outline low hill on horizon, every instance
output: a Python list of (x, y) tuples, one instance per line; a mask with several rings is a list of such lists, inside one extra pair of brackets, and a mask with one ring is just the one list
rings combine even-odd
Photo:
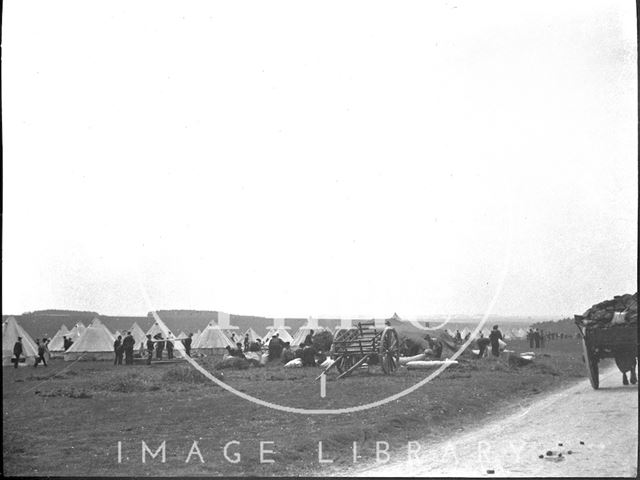
[[(145, 316), (124, 316), (103, 315), (97, 312), (56, 309), (47, 309), (15, 315), (3, 315), (3, 319), (13, 316), (33, 338), (52, 337), (64, 323), (70, 330), (78, 321), (88, 325), (96, 316), (113, 332), (127, 330), (135, 321), (146, 332), (155, 322), (152, 311)], [(209, 310), (171, 309), (173, 310), (160, 310), (156, 312), (175, 335), (182, 331), (189, 333), (204, 329), (211, 320), (217, 321), (219, 311)], [(522, 317), (490, 316), (486, 325), (498, 324), (502, 327), (518, 324), (522, 326), (542, 325), (543, 330), (562, 331), (567, 334), (574, 326), (556, 328), (557, 321), (546, 320), (549, 317)], [(263, 337), (273, 323), (273, 318), (251, 315), (230, 314), (230, 325), (238, 327), (236, 335), (242, 335), (248, 328), (252, 328)], [(420, 322), (423, 326), (432, 327), (447, 321), (447, 328), (471, 328), (481, 320), (482, 316), (445, 315), (441, 316), (425, 317)], [(400, 333), (425, 333), (417, 327), (401, 318), (392, 320), (392, 325)], [(284, 318), (285, 324), (292, 335), (307, 322), (307, 318)], [(340, 319), (318, 319), (318, 325), (332, 330), (340, 324)], [(355, 324), (359, 320), (351, 320)]]

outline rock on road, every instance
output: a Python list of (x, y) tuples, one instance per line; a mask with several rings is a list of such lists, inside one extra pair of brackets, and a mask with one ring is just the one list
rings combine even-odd
[[(471, 432), (451, 437), (438, 444), (420, 444), (420, 449), (410, 461), (406, 455), (394, 463), (376, 464), (347, 474), (358, 476), (482, 476), (486, 477), (505, 476), (561, 476), (592, 477), (611, 476), (636, 477), (638, 457), (638, 385), (622, 386), (620, 371), (610, 368), (600, 374), (600, 390), (593, 390), (587, 380), (559, 392), (550, 394), (506, 417), (487, 424)], [(553, 452), (551, 456), (545, 455), (549, 451)]]

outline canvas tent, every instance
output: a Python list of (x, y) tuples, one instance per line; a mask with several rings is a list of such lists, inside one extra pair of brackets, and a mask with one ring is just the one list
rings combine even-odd
[(521, 328), (514, 332), (516, 338), (522, 339), (527, 337), (527, 332), (525, 329)]
[(255, 342), (259, 339), (262, 340), (258, 334), (251, 328), (248, 328), (245, 332), (243, 336), (243, 339), (248, 333), (249, 337), (249, 342)]
[(313, 318), (309, 318), (306, 324), (301, 327), (300, 328), (293, 337), (293, 339), (291, 342), (291, 346), (297, 346), (303, 343), (307, 336), (312, 330), (316, 333), (324, 330), (324, 328), (318, 325), (318, 320)]
[(64, 354), (64, 361), (71, 361), (80, 359), (85, 360), (103, 360), (108, 359), (110, 360), (114, 358), (113, 344), (114, 340), (112, 336), (108, 331), (106, 327), (99, 322), (93, 322), (90, 326), (86, 328), (84, 332), (80, 337)]
[(70, 332), (64, 324), (61, 327), (48, 344), (48, 348), (53, 357), (55, 357), (55, 354), (64, 352), (64, 336), (69, 337)]
[(177, 338), (182, 339), (184, 339), (188, 337), (188, 333), (187, 335), (184, 331), (180, 331), (180, 332), (177, 336)]
[(35, 343), (31, 337), (17, 322), (14, 317), (9, 317), (2, 325), (2, 366), (10, 366), (15, 365), (10, 361), (13, 357), (13, 349), (18, 337), (22, 337), (23, 351), (21, 358), (25, 358), (24, 363), (20, 362), (19, 365), (21, 366), (29, 364), (30, 365), (34, 362), (37, 355), (37, 348)]
[(146, 332), (147, 336), (149, 333), (152, 337), (153, 338), (156, 334), (161, 333), (163, 336), (164, 338), (165, 334), (162, 331), (160, 327), (157, 322), (154, 322), (154, 323), (150, 329)]
[(144, 332), (140, 326), (135, 321), (127, 332), (131, 332), (131, 334), (134, 338), (135, 342), (134, 350), (139, 349), (141, 344), (145, 344), (146, 340), (146, 336)]
[(212, 320), (192, 344), (192, 349), (200, 353), (211, 355), (223, 355), (226, 351), (226, 347), (229, 346), (234, 349), (235, 347), (223, 331)]
[(282, 328), (277, 328), (279, 329), (270, 329), (268, 333), (264, 338), (264, 341), (267, 342), (277, 333), (280, 339), (284, 342), (290, 342), (290, 344), (293, 340), (293, 337), (290, 335), (288, 331)]
[(93, 326), (101, 328), (108, 334), (111, 339), (112, 343), (115, 341), (116, 337), (97, 317), (96, 318), (95, 317), (89, 326)]
[[(233, 331), (239, 330), (239, 327), (230, 324), (230, 314), (223, 312), (217, 312), (217, 317), (218, 321), (217, 323), (218, 327), (224, 331), (229, 337)], [(235, 331), (235, 337), (239, 337), (239, 333)]]
[(68, 337), (75, 342), (84, 332), (86, 328), (82, 322), (78, 322), (70, 331)]
[(288, 331), (291, 327), (285, 325), (285, 318), (273, 318), (274, 322), (272, 326), (268, 327), (268, 333), (264, 337), (264, 342), (268, 342), (271, 338), (273, 336), (277, 333), (280, 339), (284, 342), (292, 342), (293, 338)]

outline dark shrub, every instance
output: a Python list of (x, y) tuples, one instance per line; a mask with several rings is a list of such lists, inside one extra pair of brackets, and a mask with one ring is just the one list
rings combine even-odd
[(313, 335), (312, 339), (313, 345), (316, 351), (328, 352), (331, 346), (333, 340), (333, 336), (331, 332), (327, 330), (322, 330), (324, 331), (317, 332)]

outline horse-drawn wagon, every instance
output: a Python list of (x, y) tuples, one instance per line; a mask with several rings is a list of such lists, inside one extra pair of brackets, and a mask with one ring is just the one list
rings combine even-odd
[(338, 330), (333, 340), (330, 352), (333, 361), (321, 374), (325, 374), (334, 367), (339, 371), (338, 379), (348, 375), (364, 364), (378, 363), (385, 374), (390, 374), (396, 371), (399, 366), (400, 341), (396, 330), (388, 325), (382, 328), (376, 326), (375, 321), (360, 321), (357, 326), (347, 329)]
[(575, 322), (582, 338), (583, 354), (591, 384), (594, 389), (599, 389), (599, 369), (598, 364), (601, 359), (608, 358), (615, 358), (618, 366), (624, 375), (628, 368), (622, 367), (623, 363), (633, 364), (632, 383), (635, 383), (635, 359), (638, 347), (637, 323), (605, 324), (587, 322), (584, 316), (575, 315)]

